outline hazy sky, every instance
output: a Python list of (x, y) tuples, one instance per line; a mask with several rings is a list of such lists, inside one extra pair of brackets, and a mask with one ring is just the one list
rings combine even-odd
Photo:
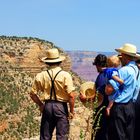
[(140, 0), (0, 0), (0, 35), (27, 37), (35, 37), (53, 42), (57, 46), (66, 50), (74, 50), (107, 51), (114, 51), (115, 48), (118, 48), (125, 43), (132, 43), (136, 45), (140, 52)]

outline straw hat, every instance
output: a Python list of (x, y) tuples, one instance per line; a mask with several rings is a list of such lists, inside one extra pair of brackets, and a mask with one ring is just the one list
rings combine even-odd
[(46, 62), (49, 63), (54, 63), (63, 61), (65, 58), (65, 56), (60, 55), (60, 54), (57, 48), (51, 48), (53, 49), (49, 49), (46, 51), (46, 55), (48, 56), (42, 58), (41, 60), (46, 63)]
[[(97, 108), (98, 107), (102, 104), (103, 100), (103, 95), (99, 93), (96, 92), (95, 82), (88, 81), (88, 82), (83, 83), (80, 87), (80, 93), (84, 96), (86, 96), (87, 101), (91, 101), (92, 103), (92, 107), (93, 105), (93, 104), (96, 100), (98, 102), (95, 104)], [(87, 103), (83, 102), (84, 105), (87, 105), (85, 104)]]
[(120, 48), (119, 49), (115, 49), (117, 52), (129, 55), (130, 56), (136, 57), (140, 57), (140, 54), (137, 53), (137, 49), (135, 45), (127, 43), (125, 44)]

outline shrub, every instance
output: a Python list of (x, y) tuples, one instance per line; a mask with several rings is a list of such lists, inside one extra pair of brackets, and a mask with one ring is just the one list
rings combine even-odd
[(38, 135), (39, 129), (39, 121), (35, 120), (36, 117), (40, 117), (39, 116), (38, 108), (37, 110), (35, 104), (33, 104), (28, 96), (28, 94), (29, 88), (32, 82), (32, 75), (26, 72), (13, 70), (11, 66), (10, 65), (9, 67), (7, 63), (3, 63), (5, 64), (5, 68), (1, 70), (0, 77), (0, 113), (1, 113), (0, 117), (0, 121), (5, 123), (0, 123), (1, 128), (3, 125), (3, 128), (0, 132), (0, 138), (2, 137), (3, 140), (19, 140), (26, 137), (30, 137)]

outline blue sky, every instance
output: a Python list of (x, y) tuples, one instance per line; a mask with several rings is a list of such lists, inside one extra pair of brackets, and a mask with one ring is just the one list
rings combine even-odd
[(35, 37), (53, 42), (57, 46), (65, 50), (103, 51), (114, 51), (115, 48), (119, 48), (125, 43), (131, 43), (136, 45), (140, 52), (140, 0), (4, 0), (0, 0), (0, 35), (27, 37)]

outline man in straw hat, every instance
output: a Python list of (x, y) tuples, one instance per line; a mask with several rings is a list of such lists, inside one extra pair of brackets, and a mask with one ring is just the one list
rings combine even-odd
[(126, 43), (120, 48), (115, 50), (121, 54), (121, 60), (124, 66), (118, 70), (120, 77), (124, 82), (123, 89), (120, 90), (118, 85), (116, 81), (112, 79), (111, 79), (106, 87), (106, 90), (107, 94), (112, 94), (117, 92), (119, 93), (114, 100), (114, 103), (110, 113), (110, 120), (109, 131), (108, 136), (109, 140), (134, 140), (134, 136), (135, 118), (135, 111), (134, 102), (136, 101), (138, 94), (136, 91), (136, 88), (138, 84), (137, 76), (139, 72), (138, 67), (137, 67), (135, 62), (136, 58), (140, 57), (140, 56), (137, 52), (136, 46), (132, 44)]
[[(103, 71), (104, 71), (105, 68), (106, 70), (107, 59), (106, 55), (102, 54), (98, 54), (95, 58), (93, 64), (94, 65), (95, 65), (98, 72), (99, 73), (96, 79), (95, 83), (96, 91), (97, 89), (102, 96), (103, 96), (103, 100), (96, 109), (96, 111), (100, 110), (101, 107), (109, 105), (108, 104), (108, 97), (105, 93), (105, 87), (107, 80), (105, 76)], [(101, 110), (102, 116), (99, 123), (100, 127), (100, 128), (97, 132), (95, 138), (95, 140), (107, 140), (107, 132), (108, 118), (106, 116), (106, 111), (104, 107), (102, 111)], [(80, 94), (80, 97), (81, 101), (85, 101), (87, 99), (82, 95), (84, 94)], [(96, 123), (94, 123), (93, 128), (95, 131), (96, 127)], [(93, 138), (93, 132), (92, 134), (92, 140)]]
[[(74, 89), (72, 78), (70, 74), (62, 69), (60, 66), (61, 62), (65, 59), (65, 56), (60, 55), (58, 49), (54, 48), (47, 50), (47, 57), (43, 58), (41, 60), (49, 66), (48, 70), (42, 72), (37, 74), (33, 83), (32, 88), (30, 94), (30, 96), (34, 102), (38, 105), (40, 110), (42, 113), (41, 125), (40, 130), (40, 140), (51, 140), (54, 129), (55, 127), (56, 129), (56, 139), (59, 140), (67, 140), (68, 138), (69, 125), (69, 121), (68, 119), (73, 117), (74, 113), (74, 104), (75, 92), (74, 94), (75, 87)], [(43, 95), (43, 99), (41, 100), (38, 95), (39, 91), (41, 91)], [(67, 105), (68, 101), (69, 103), (70, 116), (68, 118), (68, 109)]]
[[(135, 110), (136, 108), (135, 113), (136, 117), (135, 122), (135, 131), (134, 132), (135, 140), (139, 140), (139, 135), (140, 131), (139, 133), (140, 127), (140, 89), (139, 92), (137, 99), (135, 103)], [(140, 58), (137, 60), (136, 61), (137, 65), (139, 69), (140, 70)], [(140, 85), (140, 80), (139, 83)], [(140, 75), (140, 71), (139, 72)], [(139, 80), (139, 79), (138, 78), (138, 80)]]

